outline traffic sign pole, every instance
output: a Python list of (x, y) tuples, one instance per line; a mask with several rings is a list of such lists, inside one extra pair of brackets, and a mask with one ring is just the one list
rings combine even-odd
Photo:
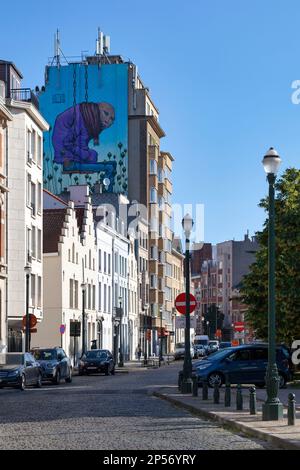
[(185, 350), (183, 370), (183, 381), (181, 387), (181, 393), (191, 393), (192, 385), (192, 379), (191, 381), (192, 373), (192, 363), (190, 349), (190, 287), (190, 265), (189, 260), (190, 256), (189, 247), (190, 240), (186, 238), (186, 246), (185, 261), (186, 273), (185, 271), (186, 279), (186, 316), (185, 339)]

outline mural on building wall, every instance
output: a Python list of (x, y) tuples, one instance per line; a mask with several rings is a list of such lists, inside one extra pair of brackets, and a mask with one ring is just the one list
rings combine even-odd
[(128, 83), (127, 64), (88, 65), (81, 63), (57, 67), (53, 66), (47, 67), (46, 83), (45, 90), (39, 96), (40, 110), (50, 125), (50, 130), (44, 134), (44, 186), (53, 193), (59, 194), (71, 185), (88, 184), (93, 192), (96, 183), (108, 183), (102, 187), (104, 191), (114, 192), (126, 194), (128, 185), (127, 167), (128, 121)]

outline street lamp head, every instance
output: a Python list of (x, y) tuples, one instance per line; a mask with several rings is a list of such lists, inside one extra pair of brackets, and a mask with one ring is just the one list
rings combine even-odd
[(87, 284), (84, 282), (82, 282), (81, 287), (82, 291), (84, 291), (85, 292), (87, 288)]
[(194, 223), (194, 222), (190, 214), (186, 214), (182, 220), (182, 225), (186, 238), (189, 239)]
[(27, 264), (24, 268), (26, 274), (29, 274), (27, 275), (31, 274), (32, 268), (30, 264)]
[(271, 147), (268, 151), (264, 157), (262, 161), (264, 168), (265, 171), (267, 175), (271, 175), (272, 174), (276, 176), (277, 174), (282, 160), (275, 149)]

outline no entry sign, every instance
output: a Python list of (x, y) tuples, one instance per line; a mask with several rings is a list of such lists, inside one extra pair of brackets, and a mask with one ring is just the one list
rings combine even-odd
[(244, 330), (244, 322), (234, 322), (234, 330), (237, 332), (243, 332)]
[[(186, 314), (186, 294), (184, 293), (180, 293), (176, 298), (175, 302), (175, 306), (177, 310), (180, 314)], [(195, 297), (191, 294), (190, 295), (190, 313), (194, 311), (197, 305)]]

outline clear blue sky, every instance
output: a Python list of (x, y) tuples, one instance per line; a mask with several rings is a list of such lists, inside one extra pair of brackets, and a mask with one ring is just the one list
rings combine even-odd
[(205, 241), (217, 242), (232, 238), (240, 239), (248, 228), (251, 234), (261, 228), (265, 215), (257, 206), (258, 201), (268, 191), (261, 162), (264, 153), (271, 145), (277, 149), (283, 160), (282, 169), (291, 166), (299, 166), (300, 144), (300, 107), (291, 103), (291, 82), (300, 78), (300, 0), (185, 0), (153, 0), (149, 3), (138, 0), (86, 0), (82, 2), (66, 0), (46, 2), (31, 0), (26, 3), (16, 0), (12, 4), (6, 2), (1, 6), (0, 53), (1, 58), (14, 61), (24, 74), (24, 86), (43, 85), (44, 66), (53, 52), (53, 36), (56, 28), (60, 28), (62, 48), (66, 55), (77, 55), (86, 50), (93, 54), (98, 25), (107, 34), (111, 35), (112, 53), (118, 53), (138, 64), (141, 75), (160, 111), (160, 121), (167, 134), (162, 145), (162, 149), (171, 151), (176, 159), (174, 167), (174, 203), (203, 203), (205, 207)]

